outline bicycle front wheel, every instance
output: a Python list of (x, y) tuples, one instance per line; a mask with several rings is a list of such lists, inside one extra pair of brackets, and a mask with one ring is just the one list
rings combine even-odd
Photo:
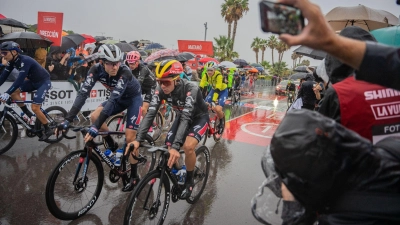
[[(47, 182), (45, 194), (46, 202), (48, 208), (52, 215), (61, 220), (74, 220), (84, 215), (93, 207), (101, 192), (104, 178), (104, 173), (102, 165), (99, 159), (95, 155), (91, 154), (89, 163), (85, 177), (82, 177), (82, 173), (87, 155), (86, 150), (78, 150), (80, 151), (75, 151), (66, 156), (55, 168), (50, 175)], [(74, 184), (73, 180), (77, 172), (78, 176)]]
[[(62, 123), (67, 115), (67, 111), (63, 108), (59, 106), (51, 106), (45, 110), (47, 113), (46, 117), (48, 122), (49, 128), (53, 130), (58, 126), (58, 124)], [(53, 135), (48, 138), (48, 139), (44, 141), (47, 143), (56, 143), (63, 139), (62, 135), (57, 136), (53, 134)], [(41, 123), (38, 117), (35, 124), (36, 130), (40, 130), (40, 129), (44, 130), (44, 128)]]
[[(164, 223), (170, 202), (170, 186), (169, 179), (165, 173), (161, 182), (161, 171), (155, 170), (148, 174), (140, 181), (138, 185), (134, 190), (130, 197), (125, 213), (124, 218), (124, 225), (135, 224), (156, 224), (160, 225)], [(160, 195), (158, 199), (157, 197), (158, 191), (160, 191)]]
[(18, 136), (18, 127), (16, 122), (14, 118), (10, 115), (6, 114), (3, 121), (0, 125), (0, 155), (4, 153), (10, 149), (15, 143)]
[(208, 148), (205, 146), (200, 146), (196, 151), (196, 163), (194, 171), (194, 182), (195, 184), (190, 197), (185, 200), (189, 203), (193, 204), (198, 201), (205, 188), (208, 178), (210, 167), (210, 154)]

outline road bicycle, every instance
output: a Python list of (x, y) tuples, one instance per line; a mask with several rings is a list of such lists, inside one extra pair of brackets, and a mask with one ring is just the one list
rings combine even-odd
[[(124, 186), (130, 181), (130, 176), (128, 175), (130, 171), (127, 167), (129, 164), (127, 156), (123, 155), (121, 159), (121, 166), (115, 166), (113, 162), (100, 150), (99, 145), (92, 140), (86, 143), (83, 150), (74, 151), (64, 157), (52, 171), (48, 179), (45, 192), (46, 203), (48, 208), (52, 215), (61, 220), (74, 220), (84, 215), (92, 208), (99, 197), (103, 186), (104, 176), (104, 170), (102, 162), (110, 168), (109, 179), (112, 183), (116, 183), (121, 179)], [(153, 170), (156, 160), (156, 156), (153, 152), (150, 157), (140, 155), (140, 158), (136, 158), (138, 161), (138, 174), (143, 175)], [(88, 131), (89, 127), (72, 127), (75, 132), (80, 131), (84, 137)], [(99, 135), (123, 135), (123, 132), (115, 131), (110, 131), (106, 132), (99, 132)], [(148, 134), (145, 139), (152, 147), (154, 142)], [(74, 139), (75, 137), (70, 137), (63, 133), (63, 136), (68, 139)], [(126, 144), (122, 147), (125, 151)], [(139, 153), (144, 155), (143, 150)], [(134, 149), (131, 147), (129, 153)]]
[(222, 119), (222, 124), (221, 121), (217, 115), (212, 109), (212, 107), (215, 107), (215, 103), (211, 103), (213, 104), (207, 108), (215, 115), (209, 117), (208, 126), (207, 130), (202, 140), (201, 141), (202, 145), (205, 145), (208, 138), (210, 138), (212, 135), (215, 142), (219, 142), (223, 134), (225, 127), (225, 118)]
[[(110, 130), (122, 132), (125, 130), (125, 126), (127, 118), (127, 114), (124, 112), (121, 113), (113, 116), (108, 120), (107, 125), (108, 126)], [(152, 137), (154, 141), (157, 141), (161, 135), (164, 123), (164, 118), (161, 113), (162, 112), (158, 111), (153, 123), (152, 127), (153, 131)], [(121, 136), (117, 136), (117, 138), (121, 138)]]
[[(43, 125), (37, 117), (34, 125), (29, 125), (28, 122), (23, 119), (21, 115), (20, 115), (12, 109), (18, 107), (18, 106), (10, 104), (17, 103), (32, 103), (32, 101), (16, 101), (8, 100), (4, 105), (4, 109), (0, 113), (0, 155), (4, 153), (10, 149), (15, 143), (18, 137), (18, 129), (17, 120), (26, 130), (26, 136), (30, 137), (34, 137), (36, 136), (41, 137), (44, 129)], [(40, 108), (40, 109), (45, 116), (48, 121), (49, 128), (52, 129), (56, 128), (57, 124), (63, 121), (67, 114), (66, 110), (59, 106), (52, 106), (46, 109)], [(56, 137), (55, 135), (51, 135), (45, 142), (50, 143), (55, 143), (60, 141), (64, 137)]]
[(240, 89), (235, 89), (232, 95), (232, 104), (233, 106), (237, 106), (239, 103), (241, 99)]
[[(149, 149), (147, 150), (152, 153), (161, 152), (158, 165), (155, 170), (148, 173), (138, 184), (131, 195), (128, 202), (124, 217), (124, 225), (133, 224), (161, 224), (165, 221), (170, 203), (170, 199), (173, 203), (184, 199), (180, 199), (181, 194), (185, 187), (186, 186), (178, 184), (178, 180), (177, 177), (167, 165), (169, 154), (167, 146), (156, 147), (145, 145), (140, 145)], [(195, 184), (191, 196), (185, 200), (190, 204), (197, 202), (204, 190), (207, 182), (210, 168), (210, 154), (208, 148), (204, 145), (196, 148), (196, 163), (194, 171), (194, 180)], [(183, 149), (178, 153), (184, 154)]]
[(288, 91), (287, 94), (287, 102), (288, 110), (293, 103), (294, 101), (294, 92), (292, 91)]

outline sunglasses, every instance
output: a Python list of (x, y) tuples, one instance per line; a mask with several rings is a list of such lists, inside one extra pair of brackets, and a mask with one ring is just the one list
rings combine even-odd
[(119, 66), (120, 64), (120, 62), (105, 62), (105, 65), (111, 67)]
[(5, 56), (10, 52), (6, 51), (1, 51), (1, 55), (4, 56)]
[(161, 85), (164, 85), (165, 87), (170, 86), (172, 85), (172, 81), (174, 80), (157, 80), (157, 81), (161, 87)]

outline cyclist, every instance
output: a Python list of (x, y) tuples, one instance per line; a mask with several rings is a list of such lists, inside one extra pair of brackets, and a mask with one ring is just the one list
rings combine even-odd
[[(201, 79), (200, 86), (202, 88), (207, 84), (211, 86), (211, 89), (209, 93), (205, 99), (205, 101), (209, 103), (213, 102), (217, 105), (212, 107), (212, 110), (216, 112), (220, 120), (224, 119), (224, 115), (223, 108), (225, 104), (228, 94), (227, 84), (223, 82), (223, 76), (214, 66), (212, 67), (208, 67), (207, 70), (207, 76), (205, 76)], [(224, 123), (220, 122), (219, 125), (223, 124)], [(218, 129), (220, 128), (219, 126)]]
[[(202, 71), (200, 80), (204, 79), (203, 78), (203, 77), (207, 77), (207, 68), (210, 67), (216, 66), (216, 63), (212, 61), (208, 61), (210, 62), (205, 63), (203, 69), (203, 71)], [(199, 87), (201, 88), (203, 97), (206, 97), (208, 95), (209, 89), (209, 85), (207, 82), (203, 87)]]
[[(39, 141), (47, 140), (54, 132), (49, 128), (47, 119), (40, 109), (43, 102), (44, 102), (47, 92), (51, 87), (50, 75), (41, 65), (32, 58), (27, 56), (19, 54), (22, 53), (19, 44), (11, 41), (7, 41), (2, 43), (0, 47), (3, 58), (8, 62), (7, 66), (1, 74), (0, 77), (0, 86), (4, 83), (14, 68), (19, 71), (19, 75), (10, 88), (0, 96), (1, 102), (6, 102), (10, 97), (14, 100), (19, 101), (24, 101), (20, 96), (20, 92), (31, 92), (36, 90), (31, 107), (36, 116), (43, 125), (45, 129), (43, 135), (40, 136)], [(28, 108), (22, 103), (18, 103), (18, 105), (25, 114), (31, 119), (33, 115)]]
[(151, 100), (157, 85), (156, 79), (154, 75), (151, 71), (147, 66), (140, 62), (141, 54), (137, 51), (132, 51), (127, 53), (126, 58), (126, 65), (132, 70), (132, 74), (134, 75), (141, 85), (143, 98), (142, 114), (143, 118), (147, 113), (149, 106), (149, 104)]
[[(288, 80), (288, 82), (286, 88), (286, 92), (289, 97), (289, 92), (292, 92), (292, 98), (294, 98), (296, 89), (296, 86), (292, 80)], [(292, 103), (294, 100), (295, 99), (292, 99)]]
[[(86, 143), (98, 135), (99, 130), (104, 131), (108, 131), (108, 127), (104, 123), (108, 117), (122, 112), (127, 108), (127, 120), (125, 132), (127, 142), (132, 142), (135, 138), (140, 123), (142, 102), (141, 93), (142, 93), (139, 82), (133, 76), (130, 69), (126, 65), (121, 65), (122, 55), (121, 51), (117, 46), (110, 44), (105, 44), (99, 47), (98, 51), (101, 61), (90, 69), (87, 77), (79, 92), (77, 97), (72, 107), (67, 116), (65, 121), (58, 126), (58, 130), (67, 130), (69, 126), (84, 104), (96, 82), (99, 81), (111, 92), (109, 99), (101, 104), (90, 116), (92, 124), (84, 139)], [(105, 136), (104, 141), (105, 147), (114, 151), (119, 147), (110, 136)], [(131, 177), (137, 176), (137, 161), (130, 157), (129, 160), (131, 164)], [(122, 191), (128, 191), (129, 188), (124, 187)]]
[(190, 196), (194, 185), (193, 173), (196, 161), (195, 148), (205, 134), (208, 126), (209, 117), (208, 108), (202, 97), (201, 92), (198, 86), (184, 79), (180, 79), (180, 75), (183, 71), (182, 65), (176, 60), (164, 60), (156, 67), (156, 76), (159, 84), (150, 104), (149, 111), (142, 123), (138, 131), (136, 139), (133, 143), (135, 147), (134, 153), (138, 155), (139, 142), (143, 142), (147, 131), (152, 123), (161, 104), (161, 101), (165, 100), (175, 108), (179, 110), (178, 115), (170, 129), (166, 138), (165, 142), (168, 147), (170, 155), (168, 165), (171, 168), (177, 161), (180, 157), (179, 151), (181, 147), (185, 152), (185, 163), (187, 171), (187, 175), (185, 184), (185, 188), (180, 197), (184, 199)]
[(238, 73), (236, 72), (234, 73), (233, 84), (233, 92), (238, 91), (239, 97), (240, 95), (240, 89), (242, 85), (242, 80)]

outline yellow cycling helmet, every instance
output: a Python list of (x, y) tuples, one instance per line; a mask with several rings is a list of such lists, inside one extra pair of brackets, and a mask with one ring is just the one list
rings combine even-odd
[(157, 79), (174, 78), (175, 78), (181, 74), (182, 72), (183, 74), (183, 69), (182, 65), (179, 61), (170, 59), (168, 60), (166, 60), (159, 62), (155, 70), (156, 76)]

